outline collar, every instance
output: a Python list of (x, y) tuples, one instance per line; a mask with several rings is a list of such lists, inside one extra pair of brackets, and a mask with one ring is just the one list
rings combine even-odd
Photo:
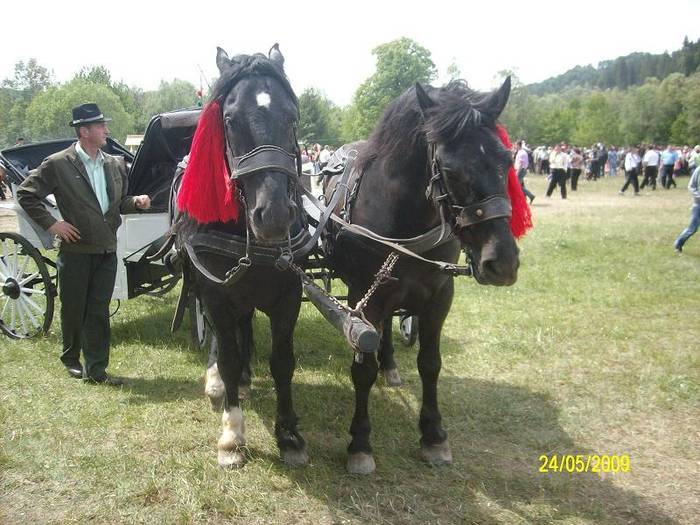
[(91, 163), (97, 161), (95, 162), (104, 163), (104, 154), (99, 148), (95, 161), (85, 152), (81, 145), (79, 141), (77, 141), (75, 146), (76, 152), (78, 156), (84, 163), (89, 162)]

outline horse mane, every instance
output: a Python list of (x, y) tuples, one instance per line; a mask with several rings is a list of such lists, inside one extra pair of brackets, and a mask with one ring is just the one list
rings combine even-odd
[(237, 55), (231, 58), (230, 65), (222, 71), (212, 90), (211, 98), (216, 99), (225, 97), (240, 79), (247, 76), (269, 76), (278, 80), (293, 101), (294, 105), (298, 108), (298, 99), (292, 88), (286, 75), (281, 67), (262, 54), (257, 53), (252, 55)]
[(495, 127), (495, 121), (480, 107), (487, 95), (471, 89), (464, 80), (454, 80), (442, 88), (426, 87), (426, 91), (434, 103), (424, 114), (419, 105), (415, 87), (410, 88), (388, 105), (379, 122), (370, 136), (364, 152), (357, 161), (360, 169), (364, 171), (376, 158), (382, 158), (391, 163), (401, 165), (418, 154), (423, 156), (427, 155), (427, 141), (449, 143), (461, 140), (478, 126)]

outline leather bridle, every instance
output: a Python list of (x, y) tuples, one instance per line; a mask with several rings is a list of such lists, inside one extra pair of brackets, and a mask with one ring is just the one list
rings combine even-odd
[(462, 205), (457, 203), (454, 192), (451, 188), (448, 179), (441, 168), (436, 143), (430, 141), (428, 148), (431, 175), (426, 190), (426, 198), (431, 199), (439, 207), (442, 224), (449, 224), (453, 229), (458, 231), (486, 221), (498, 218), (510, 218), (512, 211), (510, 200), (506, 195), (500, 194), (490, 195), (472, 205)]

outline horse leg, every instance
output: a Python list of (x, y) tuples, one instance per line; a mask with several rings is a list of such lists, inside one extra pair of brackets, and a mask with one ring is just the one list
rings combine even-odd
[(242, 359), (242, 368), (241, 379), (239, 385), (239, 399), (244, 400), (250, 396), (252, 372), (251, 367), (251, 360), (254, 347), (252, 321), (253, 323), (254, 309), (248, 314), (241, 316), (237, 323), (237, 336)]
[(382, 325), (380, 346), (378, 355), (379, 359), (379, 366), (382, 371), (387, 386), (393, 387), (397, 387), (401, 385), (401, 378), (396, 364), (394, 358), (393, 333), (392, 326), (394, 316), (390, 316), (383, 321)]
[(453, 284), (452, 279), (439, 291), (431, 304), (419, 318), (420, 326), (419, 336), (420, 346), (417, 358), (418, 370), (422, 381), (423, 395), (419, 421), (419, 426), (421, 433), (421, 454), (424, 460), (431, 464), (436, 465), (448, 464), (452, 462), (452, 456), (446, 433), (441, 426), (441, 415), (438, 407), (437, 384), (441, 367), (440, 344), (440, 337), (443, 324), (451, 305), (453, 290)]
[(213, 333), (210, 339), (210, 348), (207, 366), (205, 389), (205, 393), (208, 397), (213, 411), (217, 412), (222, 410), (224, 403), (225, 387), (218, 370), (218, 344), (216, 336)]
[[(349, 473), (354, 474), (368, 475), (374, 472), (376, 467), (370, 443), (370, 435), (371, 429), (368, 411), (369, 393), (376, 380), (378, 372), (378, 363), (374, 354), (365, 353), (361, 354), (357, 353), (353, 360), (351, 368), (351, 375), (353, 382), (355, 394), (355, 409), (350, 428), (352, 438), (347, 450), (348, 454), (347, 469)], [(355, 296), (354, 289), (350, 287), (348, 304), (356, 304), (361, 296)], [(377, 324), (373, 318), (367, 317), (376, 327)]]
[(271, 373), (274, 379), (277, 398), (277, 405), (275, 427), (275, 435), (282, 459), (286, 463), (293, 466), (299, 466), (307, 464), (309, 460), (303, 437), (298, 433), (297, 426), (298, 418), (293, 408), (292, 391), (291, 387), (295, 364), (295, 358), (293, 350), (293, 335), (300, 307), (300, 289), (298, 294), (288, 293), (269, 315), (271, 324), (272, 340), (272, 349), (269, 362)]
[(237, 323), (237, 318), (229, 305), (222, 301), (218, 301), (207, 310), (214, 329), (218, 343), (217, 351), (217, 368), (225, 387), (224, 406), (222, 417), (222, 433), (218, 441), (218, 464), (223, 467), (235, 467), (242, 466), (245, 462), (245, 456), (242, 448), (246, 445), (244, 417), (239, 404), (238, 384), (240, 380), (242, 367), (241, 357), (235, 334), (235, 329), (231, 325), (231, 318)]

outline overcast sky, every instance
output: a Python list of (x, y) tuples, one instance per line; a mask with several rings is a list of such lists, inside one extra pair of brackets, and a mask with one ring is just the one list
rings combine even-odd
[(66, 81), (84, 66), (105, 65), (114, 78), (147, 90), (156, 88), (161, 80), (183, 79), (200, 84), (200, 66), (209, 80), (217, 75), (215, 58), (217, 44), (230, 54), (264, 52), (277, 41), (286, 59), (286, 70), (297, 93), (310, 86), (319, 88), (338, 105), (348, 104), (356, 87), (374, 71), (373, 47), (406, 35), (430, 50), (443, 82), (447, 66), (454, 60), (471, 86), (480, 89), (492, 89), (497, 71), (512, 68), (525, 84), (542, 80), (578, 65), (592, 64), (636, 51), (655, 53), (680, 49), (684, 35), (695, 41), (700, 37), (700, 0), (666, 0), (660, 3), (587, 0), (580, 2), (429, 0), (422, 2), (366, 0), (335, 2), (322, 0), (298, 2), (270, 0), (226, 1), (198, 0), (187, 2), (112, 1), (108, 2), (17, 0), (4, 2), (0, 13), (0, 79), (12, 76), (15, 62), (33, 57), (53, 71), (55, 80)]

